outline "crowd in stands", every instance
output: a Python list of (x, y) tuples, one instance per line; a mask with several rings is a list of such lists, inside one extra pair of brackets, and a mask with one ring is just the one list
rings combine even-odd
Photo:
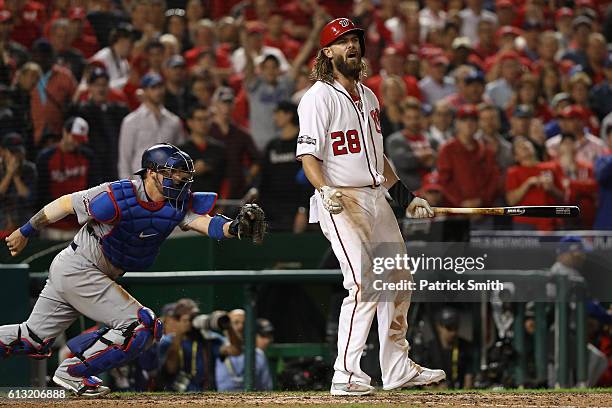
[[(131, 175), (139, 168), (141, 151), (160, 141), (180, 145), (194, 158), (196, 173), (195, 190), (217, 190), (222, 198), (263, 202), (273, 230), (303, 231), (306, 225), (306, 210), (311, 189), (293, 155), (299, 128), (296, 106), (311, 83), (309, 75), (321, 28), (334, 17), (349, 17), (366, 30), (367, 85), (378, 95), (382, 107), (379, 120), (387, 154), (405, 184), (437, 205), (469, 206), (578, 204), (583, 216), (571, 225), (552, 220), (517, 219), (514, 227), (543, 230), (561, 228), (612, 229), (612, 55), (608, 47), (612, 37), (612, 3), (605, 0), (386, 0), (382, 1), (271, 0), (0, 0), (0, 231), (11, 232), (43, 204), (61, 195)], [(75, 220), (65, 220), (57, 229), (75, 229)]]

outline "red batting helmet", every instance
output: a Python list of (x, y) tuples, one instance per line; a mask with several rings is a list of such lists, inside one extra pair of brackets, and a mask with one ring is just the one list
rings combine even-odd
[(320, 34), (320, 48), (331, 46), (330, 45), (343, 35), (349, 33), (354, 33), (358, 35), (360, 43), (362, 57), (365, 52), (365, 33), (363, 29), (356, 27), (354, 23), (348, 18), (337, 18), (328, 23), (322, 30)]

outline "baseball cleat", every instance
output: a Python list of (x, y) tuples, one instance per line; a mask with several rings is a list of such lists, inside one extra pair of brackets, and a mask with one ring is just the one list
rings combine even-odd
[(330, 391), (331, 395), (338, 396), (358, 396), (369, 395), (374, 392), (374, 387), (367, 385), (355, 383), (332, 383)]
[(102, 385), (102, 380), (95, 376), (91, 376), (80, 379), (73, 379), (61, 378), (54, 374), (53, 382), (78, 396), (91, 397), (98, 397), (106, 395), (110, 392), (110, 388)]
[(401, 386), (401, 388), (430, 385), (438, 383), (446, 379), (446, 375), (444, 371), (440, 369), (431, 369), (424, 367), (422, 367), (415, 363), (412, 363), (417, 370), (417, 374), (412, 378)]

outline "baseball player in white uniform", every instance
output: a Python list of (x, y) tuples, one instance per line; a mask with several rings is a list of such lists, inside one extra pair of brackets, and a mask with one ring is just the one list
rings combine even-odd
[[(323, 232), (330, 242), (343, 272), (343, 285), (349, 292), (341, 306), (337, 347), (338, 351), (331, 388), (331, 395), (366, 395), (373, 392), (369, 376), (360, 369), (360, 361), (375, 312), (377, 316), (380, 345), (380, 360), (384, 390), (431, 384), (445, 379), (445, 371), (420, 367), (408, 357), (409, 345), (406, 338), (410, 294), (405, 292), (392, 301), (363, 301), (362, 296), (362, 277), (372, 273), (372, 269), (362, 270), (362, 251), (371, 251), (373, 243), (389, 242), (401, 244), (401, 250), (405, 251), (404, 241), (394, 214), (386, 198), (386, 192), (407, 211), (410, 216), (418, 218), (433, 217), (433, 212), (426, 200), (414, 196), (399, 180), (384, 154), (377, 97), (360, 80), (365, 69), (362, 57), (364, 50), (364, 31), (358, 28), (349, 19), (339, 18), (328, 23), (321, 32), (319, 52), (312, 75), (316, 82), (301, 99), (298, 110), (300, 125), (296, 156), (302, 163), (306, 175), (316, 190), (310, 202), (310, 222), (319, 222)], [(410, 280), (410, 273), (406, 271), (404, 278)]]

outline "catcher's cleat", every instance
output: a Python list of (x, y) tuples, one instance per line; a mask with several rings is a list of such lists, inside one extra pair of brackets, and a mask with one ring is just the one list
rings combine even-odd
[(90, 397), (98, 397), (106, 395), (110, 392), (110, 388), (102, 385), (102, 380), (95, 376), (91, 376), (80, 379), (71, 379), (59, 377), (55, 374), (52, 381), (77, 396)]
[(413, 366), (417, 370), (417, 374), (412, 378), (401, 386), (400, 388), (407, 388), (412, 387), (429, 385), (438, 383), (446, 379), (446, 375), (444, 371), (440, 369), (431, 369), (424, 367), (422, 367), (412, 361)]
[(336, 396), (360, 396), (369, 395), (373, 393), (375, 389), (369, 385), (354, 383), (332, 383), (330, 391), (331, 395)]

